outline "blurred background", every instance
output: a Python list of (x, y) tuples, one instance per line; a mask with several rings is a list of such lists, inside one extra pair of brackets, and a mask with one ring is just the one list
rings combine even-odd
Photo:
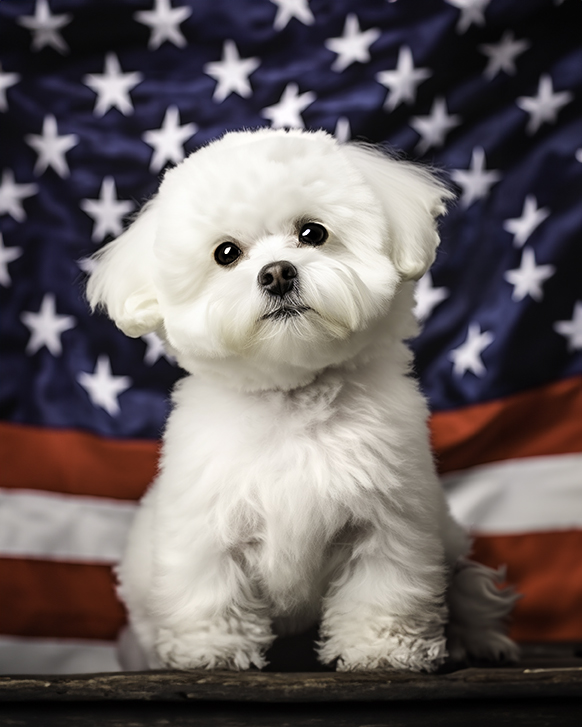
[(425, 326), (414, 346), (419, 380), (431, 407), (431, 429), (440, 472), (455, 516), (475, 535), (474, 558), (492, 566), (507, 565), (507, 577), (522, 593), (510, 630), (520, 642), (582, 642), (582, 64), (580, 3), (570, 0), (150, 0), (2, 0), (0, 16), (0, 673), (48, 673), (117, 670), (114, 643), (126, 615), (115, 595), (112, 567), (119, 558), (136, 503), (153, 477), (172, 384), (183, 375), (153, 335), (128, 340), (104, 315), (90, 315), (83, 291), (92, 253), (115, 236), (157, 187), (162, 170), (228, 130), (266, 126), (325, 129), (340, 140), (360, 139), (384, 144), (410, 159), (440, 168), (459, 197), (442, 223), (442, 244), (434, 268), (417, 284), (417, 314)]

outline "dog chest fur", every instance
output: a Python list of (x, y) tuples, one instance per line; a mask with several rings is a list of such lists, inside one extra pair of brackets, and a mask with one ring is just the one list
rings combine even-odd
[(408, 433), (410, 409), (423, 403), (412, 381), (405, 379), (399, 387), (386, 386), (391, 377), (389, 359), (322, 374), (312, 385), (290, 392), (275, 391), (239, 394), (191, 377), (181, 382), (174, 395), (176, 406), (168, 423), (160, 477), (155, 486), (167, 547), (168, 529), (180, 540), (172, 550), (187, 559), (189, 552), (198, 556), (207, 532), (213, 533), (213, 547), (231, 553), (242, 553), (253, 580), (282, 611), (290, 601), (294, 608), (299, 600), (312, 601), (314, 587), (321, 596), (321, 576), (336, 564), (338, 553), (347, 558), (346, 535), (384, 524), (386, 508), (402, 513), (408, 500), (415, 518), (435, 519), (438, 489), (434, 498), (417, 496), (414, 459), (422, 458), (426, 448), (426, 434)]

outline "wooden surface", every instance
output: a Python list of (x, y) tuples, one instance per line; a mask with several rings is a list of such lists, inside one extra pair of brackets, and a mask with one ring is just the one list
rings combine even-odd
[(397, 671), (349, 672), (324, 672), (194, 671), (190, 672), (162, 671), (56, 676), (0, 676), (0, 701), (105, 701), (117, 700), (176, 701), (308, 702), (465, 699), (559, 697), (582, 696), (582, 657), (571, 647), (561, 649), (554, 647), (526, 651), (521, 662), (513, 666), (488, 668), (463, 668), (451, 672), (431, 675)]
[(391, 671), (377, 672), (337, 673), (330, 671), (211, 672), (207, 671), (181, 672), (176, 671), (58, 676), (0, 676), (0, 727), (187, 727), (397, 727), (550, 727), (580, 727), (582, 723), (582, 652), (572, 646), (527, 648), (520, 664), (503, 668), (467, 668), (431, 675)]

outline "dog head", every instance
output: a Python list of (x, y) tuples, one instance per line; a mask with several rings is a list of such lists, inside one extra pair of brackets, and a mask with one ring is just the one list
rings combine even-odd
[(164, 338), (182, 366), (191, 373), (205, 367), (232, 374), (234, 379), (264, 381), (264, 386), (289, 387), (313, 377), (321, 369), (348, 359), (363, 347), (370, 326), (387, 313), (401, 282), (418, 279), (432, 263), (438, 242), (435, 221), (450, 194), (429, 172), (363, 145), (341, 144), (324, 132), (265, 130), (231, 133), (197, 151), (165, 174), (159, 189), (127, 231), (96, 254), (96, 264), (87, 287), (91, 307), (103, 306), (121, 330), (134, 338), (155, 330)]

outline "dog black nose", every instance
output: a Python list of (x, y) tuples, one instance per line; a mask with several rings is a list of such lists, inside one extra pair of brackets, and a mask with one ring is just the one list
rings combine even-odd
[(259, 273), (258, 278), (259, 285), (267, 292), (272, 295), (282, 297), (292, 289), (294, 284), (294, 280), (298, 274), (297, 270), (289, 261), (277, 261), (264, 266)]

